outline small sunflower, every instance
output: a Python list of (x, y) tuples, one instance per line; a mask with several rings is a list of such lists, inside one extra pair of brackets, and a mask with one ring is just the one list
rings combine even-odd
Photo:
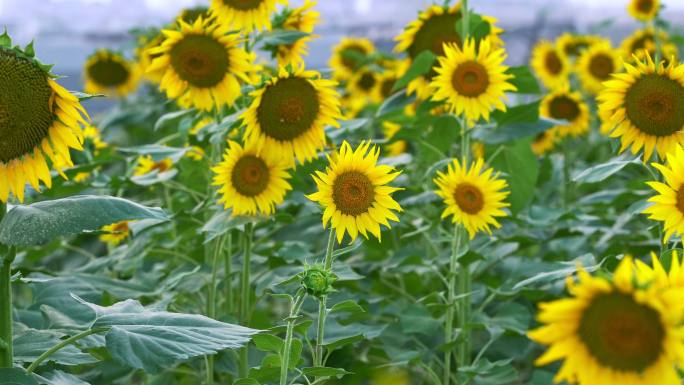
[(392, 141), (395, 135), (399, 132), (401, 128), (400, 124), (389, 121), (383, 121), (382, 124), (382, 131), (384, 136), (390, 143), (383, 145), (388, 155), (392, 157), (398, 156), (405, 153), (408, 148), (408, 143), (404, 140), (396, 140)]
[(330, 224), (336, 232), (338, 244), (342, 242), (346, 232), (354, 242), (360, 232), (366, 239), (370, 233), (380, 240), (381, 236), (380, 224), (390, 228), (388, 220), (399, 222), (398, 218), (392, 210), (400, 212), (403, 210), (390, 194), (403, 189), (387, 185), (401, 173), (390, 166), (377, 164), (380, 152), (378, 148), (369, 142), (362, 142), (355, 151), (348, 142), (343, 141), (340, 150), (328, 157), (329, 165), (324, 172), (317, 171), (313, 178), (319, 191), (307, 196), (310, 200), (320, 203), (324, 208), (322, 219), (324, 229)]
[(602, 41), (602, 42), (594, 44), (583, 52), (579, 57), (576, 64), (576, 70), (580, 80), (584, 89), (595, 95), (603, 89), (603, 82), (609, 80), (612, 74), (618, 72), (622, 64), (622, 60), (618, 52), (612, 48), (609, 41)]
[(542, 100), (540, 104), (540, 116), (553, 119), (569, 121), (567, 125), (561, 125), (553, 127), (559, 138), (563, 138), (567, 136), (578, 136), (587, 133), (590, 127), (590, 116), (588, 106), (579, 92), (571, 92), (567, 84), (547, 94)]
[(643, 22), (647, 22), (653, 20), (656, 16), (660, 9), (660, 0), (631, 0), (628, 6), (628, 10), (631, 15), (638, 20)]
[(40, 191), (42, 182), (47, 188), (51, 187), (52, 179), (47, 161), (66, 179), (62, 168), (73, 166), (69, 149), (83, 150), (82, 144), (84, 139), (81, 126), (87, 124), (88, 115), (76, 97), (57, 83), (47, 67), (34, 58), (33, 48), (30, 44), (25, 50), (12, 46), (11, 38), (5, 33), (0, 36), (0, 116), (0, 201), (6, 202), (11, 194), (23, 203), (26, 184), (29, 183), (36, 191)]
[(596, 42), (601, 40), (601, 38), (593, 35), (578, 35), (566, 32), (560, 35), (555, 41), (555, 45), (560, 52), (567, 58), (575, 58), (582, 54), (583, 51), (592, 46)]
[(348, 82), (347, 86), (350, 97), (359, 103), (365, 106), (368, 103), (381, 103), (379, 87), (380, 87), (380, 75), (369, 67), (364, 67), (357, 72)]
[(620, 152), (631, 146), (632, 153), (636, 155), (642, 148), (644, 152), (644, 161), (648, 161), (655, 149), (661, 158), (675, 149), (677, 143), (684, 141), (682, 131), (684, 127), (684, 65), (671, 62), (666, 66), (662, 62), (656, 65), (649, 55), (645, 61), (637, 61), (636, 65), (625, 63), (626, 73), (614, 74), (613, 79), (605, 82), (605, 88), (598, 96), (600, 117), (609, 117), (608, 125), (613, 128), (610, 136), (615, 138), (619, 137), (622, 143)]
[(212, 184), (219, 187), (219, 203), (223, 203), (225, 209), (232, 208), (232, 215), (255, 215), (259, 213), (270, 216), (275, 210), (275, 206), (283, 202), (287, 192), (293, 188), (287, 181), (290, 177), (288, 170), (289, 164), (272, 151), (259, 153), (255, 147), (248, 145), (244, 147), (233, 141), (229, 141), (221, 162), (211, 170), (215, 173)]
[(301, 7), (293, 9), (286, 8), (283, 13), (274, 23), (274, 28), (283, 30), (296, 31), (310, 34), (300, 38), (293, 43), (289, 44), (282, 44), (271, 47), (268, 46), (264, 48), (273, 52), (279, 66), (285, 66), (289, 65), (296, 66), (300, 65), (304, 63), (304, 56), (308, 56), (308, 43), (316, 37), (313, 33), (315, 25), (319, 22), (320, 13), (312, 9), (317, 3), (314, 1), (306, 0)]
[(567, 58), (564, 53), (551, 43), (547, 41), (541, 41), (533, 48), (531, 60), (531, 66), (539, 78), (546, 87), (552, 89), (567, 82), (570, 70), (570, 66)]
[(444, 50), (445, 56), (439, 58), (439, 67), (435, 67), (436, 74), (430, 86), (434, 91), (433, 100), (444, 101), (453, 112), (459, 115), (464, 114), (468, 120), (479, 120), (481, 116), (488, 121), (491, 109), (494, 108), (505, 111), (506, 107), (502, 100), (507, 99), (505, 92), (517, 90), (508, 80), (514, 76), (505, 73), (508, 67), (503, 65), (506, 55), (504, 49), (492, 47), (490, 40), (486, 38), (478, 43), (480, 48), (476, 49), (476, 42), (472, 39), (467, 40), (461, 50), (456, 44), (445, 45)]
[(210, 11), (217, 16), (221, 24), (229, 26), (233, 29), (237, 29), (247, 33), (256, 30), (271, 30), (271, 15), (275, 12), (278, 3), (287, 5), (288, 0), (212, 0), (210, 7)]
[(676, 60), (678, 53), (677, 45), (672, 42), (668, 34), (661, 29), (657, 31), (657, 35), (652, 27), (648, 27), (636, 31), (631, 35), (624, 39), (621, 44), (620, 48), (624, 61), (632, 63), (638, 60), (645, 60), (648, 54), (651, 58), (655, 57), (657, 48), (656, 35), (661, 47), (661, 56), (665, 61), (670, 60), (673, 56)]
[(206, 154), (206, 153), (201, 147), (197, 146), (192, 146), (188, 145), (187, 150), (184, 156), (191, 159), (195, 161), (200, 161), (205, 158)]
[(619, 265), (611, 281), (603, 277), (593, 277), (584, 270), (579, 269), (577, 282), (568, 277), (567, 284), (570, 297), (539, 305), (540, 311), (537, 317), (542, 326), (527, 333), (531, 339), (541, 344), (550, 346), (546, 353), (537, 359), (536, 365), (545, 365), (558, 360), (563, 362), (555, 378), (556, 382), (565, 381), (570, 384), (589, 385), (593, 384), (668, 385), (677, 385), (681, 383), (676, 367), (681, 367), (684, 348), (681, 336), (684, 331), (681, 325), (681, 295), (669, 295), (657, 285), (638, 285), (632, 258), (625, 258)]
[(129, 226), (129, 220), (120, 222), (105, 226), (101, 228), (101, 231), (109, 233), (107, 234), (102, 234), (99, 238), (102, 242), (106, 243), (111, 246), (117, 246), (126, 239), (130, 237), (131, 232)]
[(156, 161), (149, 155), (138, 158), (137, 165), (134, 170), (134, 175), (137, 176), (145, 175), (154, 172), (163, 173), (172, 169), (173, 165), (173, 161), (169, 158), (166, 158)]
[(94, 149), (94, 153), (98, 154), (100, 150), (106, 149), (109, 145), (102, 139), (100, 130), (96, 127), (91, 124), (86, 124), (83, 130), (83, 135), (86, 140), (91, 143)]
[(281, 67), (277, 76), (272, 78), (262, 87), (250, 94), (255, 98), (242, 117), (246, 127), (244, 139), (246, 143), (255, 145), (258, 151), (266, 151), (276, 153), (283, 157), (304, 162), (317, 157), (317, 151), (325, 147), (325, 126), (339, 126), (337, 119), (341, 119), (339, 95), (335, 89), (336, 82), (321, 79), (319, 73), (314, 71), (305, 71), (302, 66), (291, 72), (285, 68)]
[[(462, 46), (463, 39), (456, 27), (457, 22), (462, 18), (461, 3), (457, 2), (454, 6), (448, 7), (433, 5), (420, 13), (417, 19), (409, 23), (401, 34), (394, 39), (398, 42), (394, 51), (406, 53), (411, 61), (415, 60), (424, 51), (429, 50), (438, 57), (445, 55), (444, 44)], [(436, 74), (434, 70), (413, 80), (407, 87), (408, 94), (416, 93), (417, 98), (424, 100), (430, 97), (431, 91), (429, 83)], [(489, 38), (493, 47), (498, 47), (504, 45), (499, 36), (504, 31), (495, 25), (496, 19), (489, 16), (483, 16), (483, 20), (489, 24), (490, 28)]]
[(649, 219), (664, 222), (664, 228), (665, 232), (663, 241), (667, 242), (673, 234), (680, 236), (684, 233), (684, 151), (680, 145), (676, 144), (673, 152), (669, 152), (666, 156), (667, 164), (652, 163), (652, 165), (662, 173), (665, 179), (665, 183), (653, 180), (647, 184), (659, 193), (648, 200), (654, 204), (646, 209), (642, 212), (649, 215)]
[(339, 44), (333, 48), (333, 52), (329, 64), (333, 72), (333, 77), (338, 80), (348, 80), (356, 73), (357, 69), (363, 66), (368, 56), (375, 52), (375, 48), (373, 44), (370, 40), (363, 38), (343, 38)]
[(87, 59), (84, 70), (85, 82), (85, 91), (92, 94), (103, 94), (111, 96), (124, 96), (134, 92), (137, 88), (140, 76), (140, 73), (136, 63), (131, 62), (118, 53), (106, 49), (102, 49), (97, 51)]
[(506, 181), (499, 178), (499, 173), (494, 174), (494, 169), (483, 170), (485, 161), (479, 157), (469, 168), (462, 166), (458, 160), (454, 160), (445, 173), (438, 171), (434, 181), (438, 188), (435, 193), (443, 199), (446, 207), (442, 214), (443, 219), (453, 214), (452, 222), (462, 224), (468, 232), (471, 240), (479, 230), (491, 234), (490, 226), (501, 227), (496, 217), (503, 217), (507, 215), (502, 209), (509, 206), (504, 199), (509, 195), (509, 191), (503, 191), (507, 186)]
[(557, 128), (552, 128), (544, 131), (536, 135), (531, 144), (531, 149), (537, 156), (541, 156), (551, 151), (555, 146), (558, 141)]
[(192, 106), (207, 111), (227, 105), (231, 106), (241, 94), (241, 87), (238, 79), (249, 82), (248, 74), (251, 70), (250, 55), (238, 46), (240, 41), (237, 34), (229, 34), (225, 26), (217, 24), (212, 20), (206, 20), (200, 17), (191, 25), (179, 19), (179, 30), (162, 30), (165, 39), (161, 45), (148, 51), (152, 55), (156, 55), (146, 72), (162, 74), (160, 88), (170, 99), (179, 99), (181, 104), (188, 107)]

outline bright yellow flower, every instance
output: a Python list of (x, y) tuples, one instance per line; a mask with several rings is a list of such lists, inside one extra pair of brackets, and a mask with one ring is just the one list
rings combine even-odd
[(590, 117), (588, 105), (583, 101), (582, 96), (579, 92), (571, 92), (567, 84), (547, 94), (542, 100), (540, 104), (540, 117), (569, 121), (568, 124), (553, 127), (559, 138), (563, 138), (567, 136), (578, 136), (587, 133), (590, 127)]
[(145, 79), (156, 84), (160, 83), (164, 73), (159, 71), (155, 72), (146, 72), (154, 59), (160, 55), (158, 54), (152, 54), (151, 50), (161, 45), (165, 39), (164, 35), (160, 31), (156, 31), (149, 35), (144, 35), (139, 38), (138, 45), (135, 52), (138, 61), (138, 65), (140, 72)]
[(684, 234), (684, 152), (680, 144), (676, 144), (674, 151), (670, 152), (666, 155), (667, 160), (667, 164), (652, 163), (652, 165), (662, 173), (665, 179), (665, 183), (653, 180), (647, 184), (659, 193), (648, 200), (654, 204), (643, 211), (645, 214), (649, 214), (649, 219), (664, 222), (664, 228), (665, 232), (663, 241), (667, 242), (673, 234), (681, 235)]
[(611, 47), (610, 41), (604, 40), (594, 44), (583, 52), (578, 59), (575, 68), (584, 89), (590, 93), (595, 94), (599, 93), (603, 88), (603, 83), (608, 80), (613, 73), (617, 73), (622, 68), (622, 60), (619, 52)]
[(84, 70), (85, 82), (85, 92), (93, 94), (104, 94), (110, 96), (125, 96), (137, 90), (140, 77), (140, 71), (136, 63), (129, 61), (120, 54), (109, 50), (102, 49), (97, 51), (87, 59)]
[(289, 65), (296, 66), (301, 65), (305, 62), (303, 57), (308, 55), (308, 43), (316, 37), (313, 33), (315, 25), (319, 22), (320, 13), (311, 9), (318, 4), (314, 1), (306, 0), (303, 6), (293, 9), (286, 9), (287, 14), (281, 25), (274, 25), (278, 29), (298, 31), (310, 34), (310, 35), (302, 37), (292, 44), (281, 44), (276, 47), (276, 58), (279, 66), (285, 66)]
[(173, 166), (173, 162), (170, 158), (166, 158), (158, 161), (155, 160), (149, 155), (138, 158), (138, 163), (134, 171), (134, 175), (137, 176), (145, 175), (152, 172), (162, 173), (170, 170)]
[[(656, 42), (656, 34), (651, 26), (637, 31), (631, 35), (624, 39), (620, 47), (623, 58), (625, 62), (633, 63), (637, 60), (645, 60), (647, 55), (653, 58), (656, 54), (657, 45)], [(673, 57), (676, 60), (678, 53), (677, 45), (671, 42), (668, 33), (659, 28), (657, 35), (657, 39), (661, 47), (661, 57), (666, 61), (670, 61)]]
[(348, 91), (351, 98), (364, 106), (369, 103), (377, 103), (381, 102), (379, 89), (380, 83), (380, 75), (369, 67), (364, 67), (354, 74), (347, 84)]
[(385, 148), (388, 155), (392, 157), (398, 156), (404, 153), (408, 150), (408, 143), (404, 140), (398, 140), (391, 141), (397, 133), (401, 130), (401, 125), (390, 121), (383, 121), (382, 124), (382, 128), (383, 134), (387, 140), (392, 142), (384, 145), (384, 149)]
[(108, 144), (102, 140), (101, 134), (99, 129), (91, 124), (86, 124), (83, 130), (83, 134), (84, 138), (92, 143), (96, 154), (100, 152), (99, 151), (108, 147)]
[(333, 52), (329, 64), (333, 71), (333, 77), (338, 80), (348, 80), (355, 74), (357, 70), (365, 64), (367, 57), (375, 52), (375, 48), (373, 44), (370, 40), (363, 38), (343, 38), (339, 44), (333, 48)]
[(660, 9), (660, 0), (631, 0), (628, 6), (628, 10), (631, 15), (635, 18), (640, 21), (645, 22), (653, 20), (656, 16)]
[(568, 58), (574, 58), (582, 54), (583, 51), (590, 47), (595, 43), (603, 39), (602, 38), (594, 35), (578, 35), (566, 32), (558, 37), (555, 42), (555, 45), (562, 55)]
[(120, 222), (105, 226), (101, 228), (101, 231), (109, 232), (109, 234), (103, 234), (99, 237), (101, 241), (106, 243), (112, 246), (116, 246), (126, 239), (130, 237), (131, 233), (129, 226), (129, 220)]
[(271, 29), (271, 15), (276, 11), (277, 3), (288, 5), (288, 0), (212, 0), (210, 8), (211, 12), (217, 16), (221, 24), (229, 26), (233, 29), (241, 30), (246, 33), (256, 30)]
[(570, 70), (570, 65), (567, 58), (564, 53), (551, 43), (543, 40), (536, 44), (532, 51), (531, 66), (538, 77), (547, 88), (552, 89), (567, 83)]
[(555, 146), (559, 138), (557, 132), (557, 128), (552, 128), (544, 131), (536, 135), (531, 144), (531, 149), (537, 156), (541, 156), (551, 151)]

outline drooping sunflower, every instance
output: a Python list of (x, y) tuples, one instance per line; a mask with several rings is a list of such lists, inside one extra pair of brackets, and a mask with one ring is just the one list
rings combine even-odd
[(348, 81), (347, 88), (353, 103), (353, 101), (365, 106), (368, 103), (377, 103), (381, 102), (379, 89), (380, 83), (380, 77), (378, 73), (369, 67), (363, 67)]
[[(445, 43), (461, 47), (463, 40), (455, 24), (462, 18), (461, 9), (461, 3), (457, 2), (454, 6), (448, 7), (433, 5), (420, 13), (417, 19), (409, 23), (401, 34), (395, 38), (397, 42), (394, 52), (405, 53), (412, 62), (422, 53), (427, 50), (439, 57), (445, 55), (444, 48)], [(431, 91), (429, 83), (436, 74), (434, 70), (413, 80), (407, 87), (408, 94), (416, 93), (417, 98), (424, 100), (430, 97)], [(499, 36), (504, 31), (495, 25), (496, 19), (489, 16), (482, 16), (483, 20), (489, 24), (489, 38), (493, 47), (498, 47), (504, 45)]]
[(210, 7), (210, 11), (216, 15), (222, 25), (228, 25), (233, 29), (237, 29), (243, 32), (248, 33), (255, 30), (271, 29), (271, 15), (275, 12), (278, 3), (287, 5), (288, 0), (212, 0)]
[(274, 46), (266, 46), (265, 49), (271, 51), (273, 55), (277, 60), (279, 66), (285, 66), (289, 65), (296, 66), (303, 64), (304, 60), (304, 56), (308, 56), (308, 43), (316, 37), (313, 33), (315, 25), (319, 22), (320, 13), (312, 9), (317, 3), (314, 1), (306, 0), (304, 4), (300, 7), (293, 9), (286, 8), (281, 15), (275, 19), (273, 27), (277, 29), (293, 31), (297, 31), (309, 34), (298, 39), (293, 43), (289, 44), (281, 44)]
[(390, 195), (402, 189), (387, 185), (401, 173), (390, 166), (377, 164), (380, 152), (378, 148), (369, 142), (362, 142), (355, 151), (348, 142), (344, 141), (338, 152), (328, 157), (329, 164), (325, 172), (317, 171), (313, 178), (319, 191), (307, 196), (310, 200), (320, 203), (324, 208), (322, 219), (324, 229), (330, 223), (336, 234), (338, 243), (342, 243), (345, 233), (349, 234), (352, 243), (359, 233), (367, 238), (369, 233), (381, 240), (380, 224), (390, 228), (388, 220), (398, 222), (398, 218), (393, 211), (401, 212), (402, 208)]
[(172, 169), (173, 165), (173, 160), (169, 158), (165, 158), (160, 160), (153, 159), (150, 155), (140, 157), (137, 161), (137, 164), (134, 170), (134, 175), (139, 176), (148, 174), (152, 172), (163, 173)]
[(579, 57), (576, 63), (576, 71), (584, 89), (592, 94), (596, 94), (603, 89), (603, 82), (609, 80), (611, 75), (619, 71), (622, 65), (622, 60), (618, 51), (611, 47), (610, 41), (605, 40), (594, 44), (583, 52)]
[(552, 128), (544, 131), (536, 135), (531, 144), (531, 149), (537, 156), (541, 156), (547, 153), (553, 149), (558, 141), (557, 128)]
[(614, 74), (613, 79), (605, 82), (605, 89), (598, 95), (600, 117), (609, 117), (608, 125), (613, 128), (610, 136), (615, 138), (619, 137), (622, 143), (620, 152), (631, 146), (632, 153), (636, 155), (642, 148), (644, 152), (644, 161), (648, 161), (655, 149), (661, 158), (675, 149), (677, 143), (684, 141), (684, 75), (684, 65), (671, 62), (666, 66), (661, 62), (656, 65), (648, 54), (645, 61), (637, 61), (636, 65), (625, 63), (626, 73)]
[(638, 20), (643, 22), (647, 22), (653, 20), (656, 16), (660, 9), (660, 0), (631, 0), (628, 6), (628, 11), (632, 16)]
[(29, 183), (36, 191), (40, 191), (42, 182), (47, 188), (51, 187), (52, 180), (48, 163), (66, 179), (63, 168), (73, 166), (70, 149), (82, 150), (83, 134), (81, 126), (86, 124), (89, 119), (78, 98), (58, 84), (46, 66), (35, 59), (32, 44), (23, 50), (18, 47), (13, 47), (9, 35), (5, 32), (0, 37), (0, 118), (0, 201), (6, 202), (11, 194), (23, 203), (26, 184)]
[(102, 234), (99, 238), (102, 242), (106, 243), (111, 246), (118, 246), (122, 242), (128, 238), (129, 238), (131, 233), (129, 225), (129, 221), (122, 221), (113, 224), (102, 227), (100, 231), (109, 232), (106, 234)]
[[(622, 41), (620, 48), (624, 61), (632, 63), (638, 60), (645, 60), (646, 56), (650, 55), (653, 59), (656, 55), (657, 46), (656, 41), (656, 33), (652, 27), (648, 27), (636, 31)], [(677, 45), (672, 42), (667, 32), (660, 29), (657, 32), (657, 40), (660, 44), (661, 56), (665, 61), (670, 61), (672, 57), (677, 58), (678, 52)]]
[(392, 140), (396, 134), (400, 131), (401, 125), (397, 123), (388, 120), (382, 122), (382, 131), (384, 136), (390, 143), (383, 145), (388, 155), (392, 157), (398, 156), (406, 152), (408, 148), (408, 143), (404, 140)]
[(556, 126), (551, 129), (556, 130), (557, 136), (561, 139), (567, 136), (578, 136), (587, 133), (590, 127), (590, 117), (588, 105), (583, 99), (581, 93), (570, 91), (569, 86), (566, 84), (547, 94), (542, 100), (540, 104), (540, 116), (553, 119), (568, 121), (568, 124)]
[(504, 190), (507, 186), (506, 181), (499, 178), (499, 172), (495, 173), (491, 168), (484, 170), (484, 158), (478, 158), (468, 167), (455, 160), (449, 165), (446, 173), (439, 171), (434, 181), (438, 188), (435, 193), (443, 199), (446, 206), (442, 214), (442, 219), (452, 215), (452, 222), (460, 224), (466, 228), (471, 239), (481, 230), (491, 234), (490, 226), (497, 228), (501, 226), (497, 219), (507, 215), (503, 208), (510, 206), (505, 200), (510, 192)]
[(335, 89), (336, 82), (320, 78), (319, 72), (307, 71), (302, 67), (291, 70), (281, 67), (277, 76), (272, 78), (262, 87), (252, 92), (253, 102), (242, 116), (246, 128), (244, 136), (245, 142), (256, 147), (258, 151), (274, 152), (292, 161), (296, 159), (301, 163), (317, 157), (317, 152), (325, 147), (325, 126), (339, 126), (337, 119), (341, 119), (339, 95)]
[(243, 147), (237, 142), (229, 141), (221, 162), (211, 170), (215, 173), (212, 184), (219, 187), (219, 203), (223, 203), (225, 209), (232, 208), (232, 216), (261, 214), (270, 215), (275, 211), (275, 206), (283, 202), (287, 192), (293, 188), (287, 181), (290, 177), (288, 171), (289, 163), (281, 158), (278, 153), (271, 151), (265, 151), (260, 154), (253, 145), (247, 145)]
[(567, 82), (570, 70), (570, 66), (567, 58), (564, 53), (551, 43), (547, 41), (542, 40), (533, 47), (531, 60), (530, 64), (537, 76), (547, 88), (552, 89)]
[(555, 40), (555, 44), (558, 50), (567, 58), (575, 58), (582, 54), (582, 52), (601, 39), (600, 37), (592, 35), (579, 35), (567, 32), (562, 34)]
[(539, 305), (540, 311), (537, 317), (542, 326), (527, 333), (531, 339), (541, 344), (551, 346), (536, 362), (537, 365), (545, 365), (558, 360), (563, 362), (555, 378), (556, 382), (566, 381), (571, 384), (589, 385), (593, 384), (668, 385), (677, 385), (681, 383), (676, 367), (681, 367), (684, 354), (684, 344), (681, 338), (683, 330), (681, 324), (681, 295), (669, 295), (658, 285), (638, 285), (632, 258), (625, 258), (619, 265), (611, 281), (603, 277), (593, 277), (581, 268), (578, 273), (578, 281), (568, 278), (567, 284), (570, 297)]
[(248, 73), (251, 69), (251, 56), (240, 47), (238, 34), (229, 34), (225, 26), (217, 24), (212, 20), (207, 20), (199, 17), (192, 25), (179, 20), (179, 30), (162, 30), (165, 39), (161, 45), (149, 50), (151, 55), (157, 55), (147, 69), (148, 73), (159, 73), (162, 77), (160, 88), (169, 98), (178, 100), (185, 107), (194, 107), (207, 111), (227, 105), (231, 106), (241, 93), (239, 79), (249, 83)]
[(438, 58), (439, 66), (434, 68), (437, 74), (430, 85), (434, 92), (432, 99), (438, 101), (445, 101), (451, 111), (457, 114), (464, 114), (468, 120), (479, 120), (481, 116), (488, 121), (491, 109), (494, 108), (505, 111), (506, 107), (503, 100), (507, 99), (505, 92), (517, 90), (508, 80), (514, 76), (506, 73), (508, 66), (502, 65), (507, 55), (502, 48), (496, 48), (492, 46), (490, 39), (484, 38), (477, 48), (475, 40), (469, 38), (461, 48), (454, 44), (447, 44), (444, 48), (444, 56)]
[(359, 68), (365, 64), (367, 57), (375, 52), (375, 48), (373, 44), (370, 40), (363, 38), (343, 38), (338, 45), (333, 48), (333, 53), (330, 59), (329, 65), (333, 71), (333, 77), (338, 80), (347, 80), (353, 76)]
[(649, 215), (649, 219), (664, 222), (664, 228), (665, 232), (663, 241), (667, 242), (673, 234), (680, 236), (684, 233), (684, 151), (680, 145), (676, 144), (673, 151), (666, 154), (667, 164), (652, 163), (652, 165), (662, 173), (665, 179), (665, 183), (653, 180), (647, 184), (659, 193), (651, 198), (647, 201), (654, 203), (642, 212)]
[(125, 96), (135, 91), (137, 88), (140, 77), (140, 71), (137, 64), (128, 60), (120, 54), (106, 49), (101, 49), (88, 57), (84, 68), (85, 84), (84, 88), (87, 93), (96, 94), (104, 94), (110, 96)]

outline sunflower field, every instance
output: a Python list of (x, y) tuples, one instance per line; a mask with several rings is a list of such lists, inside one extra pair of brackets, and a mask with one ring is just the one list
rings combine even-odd
[[(337, 41), (324, 69), (306, 65), (322, 19), (315, 0), (211, 0), (203, 7), (185, 9), (165, 25), (133, 30), (121, 50), (97, 49), (82, 65), (84, 90), (68, 91), (53, 66), (42, 62), (34, 44), (16, 45), (9, 27), (0, 36), (0, 385), (551, 385), (678, 385), (684, 379), (684, 267), (681, 238), (684, 233), (684, 64), (678, 61), (684, 38), (662, 14), (660, 0), (625, 0), (621, 9), (641, 26), (619, 44), (607, 37), (609, 24), (580, 33), (568, 31), (534, 43), (525, 66), (510, 65), (506, 33), (496, 18), (478, 12), (478, 0), (429, 1), (394, 38), (393, 49), (382, 49), (370, 38), (352, 35)], [(109, 100), (106, 111), (89, 112), (87, 107), (95, 100)]]

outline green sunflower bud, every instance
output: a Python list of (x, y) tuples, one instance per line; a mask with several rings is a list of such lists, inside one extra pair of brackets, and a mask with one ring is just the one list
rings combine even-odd
[(337, 278), (332, 272), (328, 272), (323, 269), (322, 266), (309, 266), (301, 275), (301, 281), (302, 285), (306, 290), (308, 294), (316, 297), (320, 297), (328, 294), (334, 290), (332, 286)]

